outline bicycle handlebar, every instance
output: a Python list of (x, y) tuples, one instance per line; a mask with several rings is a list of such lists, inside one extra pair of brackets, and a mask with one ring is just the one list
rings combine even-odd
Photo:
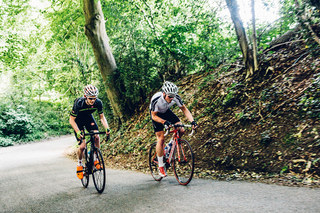
[[(177, 124), (176, 124), (174, 125), (173, 125), (167, 129), (166, 133), (163, 135), (166, 136), (170, 133), (169, 132), (170, 128), (175, 127), (173, 128), (182, 127), (192, 127), (192, 125)], [(192, 132), (188, 135), (191, 136), (192, 136), (194, 132), (194, 129), (192, 129)]]
[[(86, 136), (98, 134), (105, 134), (108, 132), (92, 132), (92, 131), (89, 133), (84, 133), (83, 136)], [(110, 134), (109, 136), (108, 134), (106, 142), (107, 141), (110, 139)], [(80, 145), (82, 141), (84, 138), (80, 138), (80, 140), (79, 145)]]
[(85, 136), (99, 134), (105, 134), (108, 132), (91, 132), (89, 133), (84, 133), (83, 135)]

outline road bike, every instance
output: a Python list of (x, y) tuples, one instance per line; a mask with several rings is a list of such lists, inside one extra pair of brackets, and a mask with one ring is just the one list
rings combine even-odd
[[(106, 174), (104, 160), (101, 152), (100, 149), (95, 146), (94, 139), (94, 135), (99, 134), (106, 134), (106, 132), (96, 132), (90, 131), (90, 133), (86, 133), (82, 135), (86, 136), (90, 136), (90, 140), (86, 141), (86, 146), (84, 150), (83, 164), (83, 168), (84, 174), (83, 179), (81, 179), (82, 184), (86, 189), (89, 183), (89, 175), (92, 174), (92, 178), (96, 189), (100, 194), (104, 191), (106, 180)], [(98, 164), (94, 165), (94, 154), (95, 152), (97, 156)], [(88, 144), (91, 143), (90, 150), (88, 150)], [(82, 137), (79, 144), (83, 141), (84, 137), (83, 139)], [(108, 135), (107, 140), (110, 139)]]
[[(194, 156), (190, 144), (185, 140), (180, 138), (178, 128), (181, 127), (192, 127), (192, 125), (175, 124), (177, 125), (172, 125), (174, 129), (170, 131), (169, 128), (166, 133), (165, 136), (169, 133), (174, 133), (173, 136), (172, 147), (169, 153), (169, 158), (166, 157), (166, 153), (164, 153), (164, 157), (165, 167), (167, 169), (172, 166), (176, 180), (182, 185), (187, 185), (192, 179), (194, 171)], [(149, 152), (149, 165), (153, 178), (157, 181), (159, 181), (163, 178), (159, 175), (158, 162), (156, 150), (157, 141), (151, 145)], [(192, 129), (190, 136), (192, 135), (194, 131)]]

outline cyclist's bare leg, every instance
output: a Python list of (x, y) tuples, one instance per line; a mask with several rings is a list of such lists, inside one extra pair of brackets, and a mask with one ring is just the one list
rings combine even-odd
[[(179, 127), (178, 129), (179, 131), (179, 135), (181, 139), (185, 131), (184, 127)], [(178, 123), (174, 123), (177, 124), (183, 124), (180, 122), (176, 122)]]
[(85, 140), (84, 139), (80, 145), (79, 144), (78, 155), (78, 161), (77, 172), (77, 176), (79, 179), (83, 179), (83, 166), (82, 162), (84, 150), (86, 146)]
[(156, 149), (158, 161), (159, 171), (159, 175), (163, 177), (166, 177), (167, 175), (165, 171), (164, 152), (164, 131), (159, 131), (161, 132), (156, 132), (157, 140), (157, 144)]
[[(100, 148), (100, 139), (99, 135), (94, 135), (95, 145), (97, 148)], [(98, 132), (98, 130), (93, 131), (96, 132)]]
[(83, 140), (83, 142), (79, 145), (78, 154), (78, 160), (82, 160), (83, 156), (83, 152), (86, 146), (85, 140)]
[(164, 131), (158, 131), (160, 132), (156, 132), (157, 142), (156, 150), (158, 158), (159, 157), (163, 157), (164, 153)]

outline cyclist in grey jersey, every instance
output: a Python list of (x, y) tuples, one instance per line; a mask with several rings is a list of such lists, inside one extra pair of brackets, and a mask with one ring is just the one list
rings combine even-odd
[[(162, 92), (158, 92), (151, 97), (151, 102), (149, 107), (153, 126), (156, 134), (157, 139), (157, 143), (156, 150), (158, 159), (159, 167), (159, 175), (163, 177), (167, 177), (166, 172), (164, 169), (164, 164), (163, 160), (164, 152), (164, 126), (167, 130), (172, 124), (182, 124), (177, 116), (169, 109), (172, 105), (177, 104), (180, 109), (191, 123), (193, 129), (196, 129), (198, 126), (194, 120), (192, 115), (183, 102), (181, 98), (178, 94), (178, 89), (176, 85), (171, 82), (166, 81), (162, 87)], [(182, 136), (184, 132), (184, 128), (180, 128), (179, 131), (180, 136)]]
[(168, 103), (165, 99), (163, 95), (163, 92), (156, 92), (158, 93), (154, 94), (151, 100), (150, 109), (152, 111), (156, 111), (160, 113), (165, 113), (172, 105), (176, 104), (180, 107), (184, 106), (183, 105), (183, 102), (180, 96), (178, 95), (174, 96), (174, 97), (170, 103)]

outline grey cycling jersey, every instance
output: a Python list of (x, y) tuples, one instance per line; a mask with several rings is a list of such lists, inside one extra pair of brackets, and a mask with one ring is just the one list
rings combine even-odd
[(181, 107), (183, 106), (183, 102), (180, 96), (178, 95), (177, 94), (169, 104), (166, 100), (165, 100), (163, 96), (163, 92), (158, 92), (152, 96), (150, 105), (149, 107), (151, 111), (162, 113), (166, 112), (169, 108), (170, 107), (176, 103), (179, 107)]

